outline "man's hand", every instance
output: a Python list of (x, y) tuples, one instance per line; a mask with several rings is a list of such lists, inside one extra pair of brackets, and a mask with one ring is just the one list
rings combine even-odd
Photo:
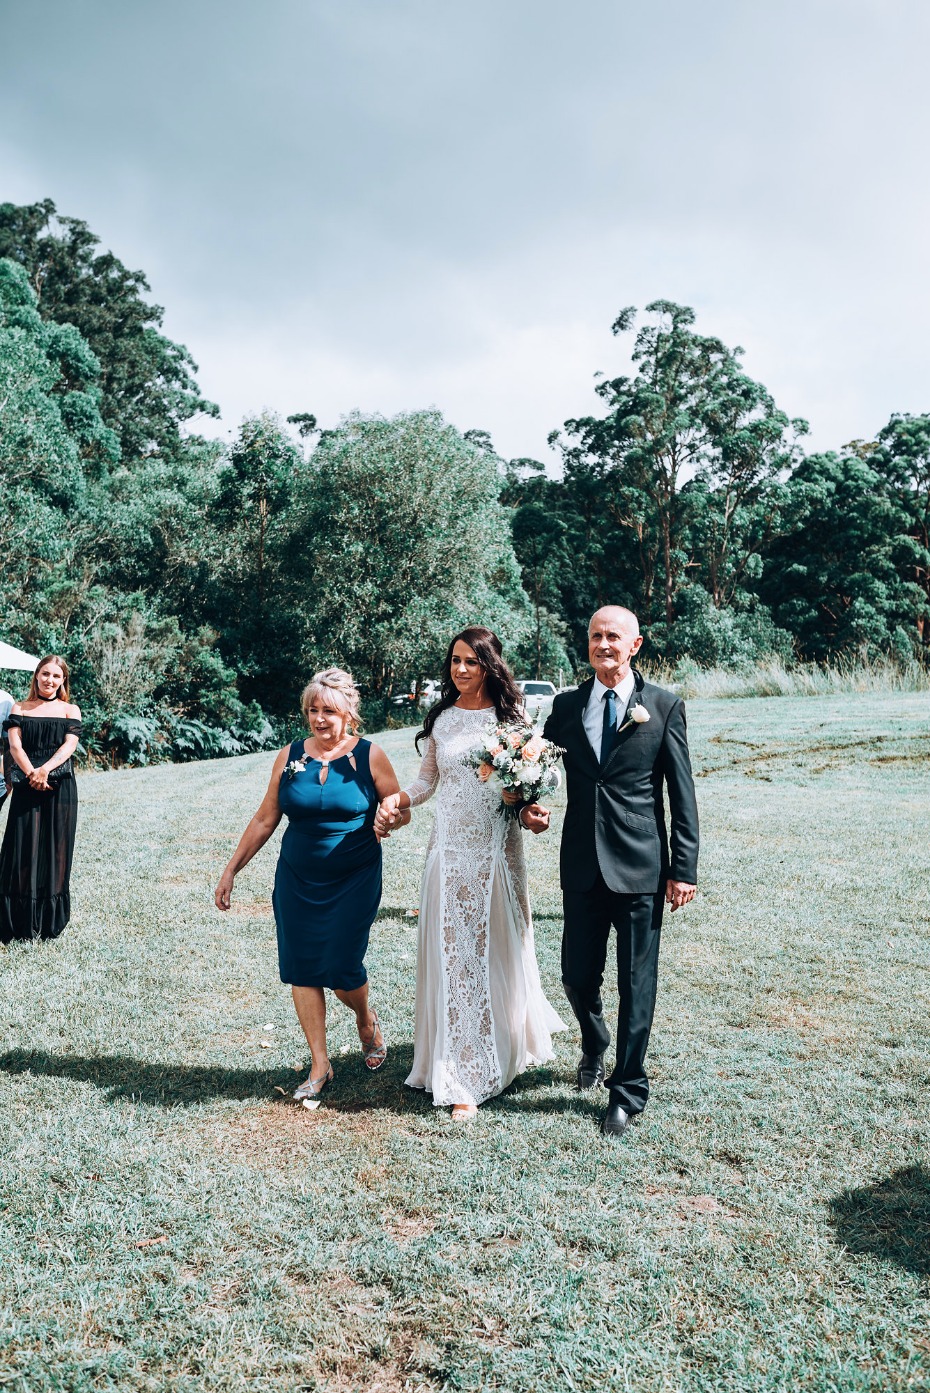
[(534, 803), (523, 808), (519, 815), (519, 820), (524, 828), (536, 834), (546, 831), (549, 827), (550, 815), (550, 810), (538, 804)]
[(670, 906), (672, 914), (679, 908), (692, 901), (696, 893), (696, 885), (685, 882), (668, 879), (666, 884), (665, 899)]

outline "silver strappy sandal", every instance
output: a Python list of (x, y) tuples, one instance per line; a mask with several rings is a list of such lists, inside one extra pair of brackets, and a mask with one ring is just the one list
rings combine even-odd
[(294, 1102), (302, 1104), (306, 1101), (311, 1101), (319, 1097), (325, 1087), (333, 1080), (334, 1074), (331, 1064), (326, 1074), (315, 1079), (311, 1076), (292, 1093), (291, 1097)]
[[(387, 1047), (385, 1034), (377, 1013), (372, 1007), (371, 1012), (374, 1022), (368, 1041), (361, 1037), (363, 1055), (365, 1064), (369, 1070), (374, 1071), (380, 1068), (384, 1063), (387, 1057)], [(381, 1037), (381, 1045), (375, 1046), (374, 1041), (380, 1031)]]

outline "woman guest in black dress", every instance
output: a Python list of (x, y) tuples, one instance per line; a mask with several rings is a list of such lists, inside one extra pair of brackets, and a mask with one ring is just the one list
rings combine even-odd
[(59, 655), (42, 658), (33, 675), (27, 700), (13, 705), (7, 720), (13, 786), (7, 824), (0, 852), (0, 941), (56, 938), (70, 919), (70, 879), (77, 815), (77, 790), (71, 760), (81, 731), (81, 712), (70, 700), (68, 664)]
[(379, 801), (399, 788), (392, 766), (382, 749), (358, 737), (359, 713), (358, 694), (350, 675), (336, 667), (317, 673), (303, 692), (301, 705), (311, 735), (278, 752), (265, 798), (247, 827), (216, 888), (215, 903), (220, 910), (228, 910), (235, 877), (273, 833), (284, 813), (290, 820), (281, 844), (273, 895), (281, 980), (291, 985), (296, 1011), (311, 1051), (311, 1073), (292, 1095), (297, 1103), (315, 1099), (334, 1076), (326, 1043), (324, 988), (329, 988), (354, 1012), (366, 1066), (377, 1070), (388, 1055), (379, 1017), (369, 1004), (367, 975), (363, 960), (381, 896), (381, 848), (372, 826)]

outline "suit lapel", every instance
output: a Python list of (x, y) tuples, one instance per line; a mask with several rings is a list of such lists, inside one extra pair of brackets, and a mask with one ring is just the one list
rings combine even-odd
[(571, 734), (595, 770), (599, 773), (601, 766), (590, 744), (584, 725), (584, 715), (593, 688), (594, 678), (589, 678), (579, 686), (575, 706), (570, 725)]

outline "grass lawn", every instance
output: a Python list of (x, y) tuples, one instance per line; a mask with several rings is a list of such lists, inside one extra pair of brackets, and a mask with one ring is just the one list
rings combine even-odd
[[(651, 1064), (654, 1096), (642, 1121), (618, 1144), (601, 1139), (595, 1124), (602, 1102), (571, 1087), (578, 1047), (574, 1030), (557, 1037), (557, 1063), (524, 1076), (464, 1129), (401, 1084), (411, 1061), (416, 902), (429, 808), (386, 846), (386, 896), (367, 962), (392, 1051), (380, 1075), (366, 1075), (348, 1013), (333, 1001), (330, 1032), (337, 1079), (314, 1114), (277, 1101), (273, 1086), (306, 1075), (306, 1051), (277, 969), (269, 898), (275, 851), (269, 846), (241, 876), (233, 914), (212, 909), (213, 883), (264, 788), (269, 756), (83, 776), (72, 924), (58, 942), (0, 952), (0, 1390), (479, 1390), (882, 1390), (930, 1387), (930, 902), (930, 743), (927, 695), (694, 702), (689, 711), (703, 825), (702, 890), (695, 904), (666, 923)], [(542, 981), (559, 1010), (557, 835), (528, 840)], [(413, 767), (411, 731), (383, 737), (403, 779)]]

